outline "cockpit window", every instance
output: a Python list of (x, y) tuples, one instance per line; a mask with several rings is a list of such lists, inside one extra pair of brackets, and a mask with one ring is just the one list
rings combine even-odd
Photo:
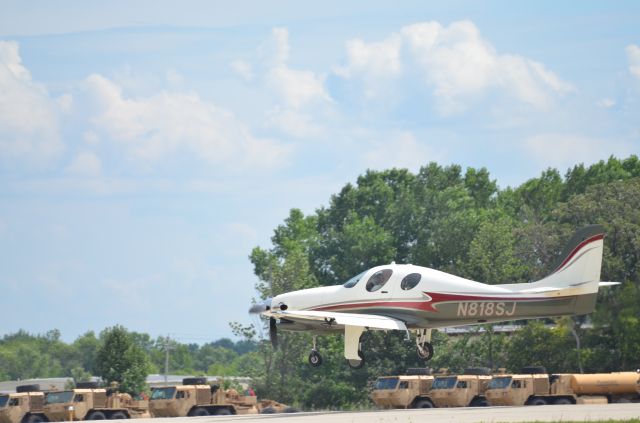
[(391, 276), (393, 272), (391, 269), (384, 269), (374, 273), (368, 280), (366, 286), (366, 291), (373, 292), (379, 290), (383, 286), (384, 286)]
[(347, 288), (351, 288), (355, 286), (360, 280), (366, 272), (366, 271), (363, 272), (353, 277), (343, 284), (343, 287)]
[(418, 273), (411, 273), (403, 278), (400, 285), (402, 290), (408, 290), (412, 289), (419, 283), (421, 279), (421, 275)]

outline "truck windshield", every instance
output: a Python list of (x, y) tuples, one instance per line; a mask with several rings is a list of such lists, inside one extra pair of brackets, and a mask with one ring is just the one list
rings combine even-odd
[(457, 378), (456, 376), (450, 376), (448, 377), (439, 377), (435, 378), (434, 383), (433, 381), (432, 389), (452, 389), (454, 388), (456, 384)]
[(50, 392), (46, 394), (45, 404), (49, 404), (64, 403), (71, 402), (72, 396), (73, 398), (74, 392), (72, 391), (63, 391), (61, 392)]
[(503, 389), (507, 388), (510, 384), (512, 379), (512, 377), (508, 376), (510, 377), (494, 377), (489, 383), (487, 389)]
[(9, 397), (8, 395), (0, 395), (0, 408), (1, 408), (5, 407), (8, 401)]
[(176, 389), (175, 387), (165, 387), (163, 388), (152, 388), (152, 393), (150, 399), (151, 400), (156, 400), (173, 399), (174, 395), (175, 395)]
[(376, 381), (375, 388), (377, 390), (392, 390), (396, 388), (399, 379), (395, 377), (391, 377), (393, 378), (380, 378)]

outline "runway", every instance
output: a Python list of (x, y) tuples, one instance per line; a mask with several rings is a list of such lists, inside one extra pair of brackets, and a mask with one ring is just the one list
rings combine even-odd
[[(517, 407), (491, 407), (469, 408), (392, 410), (357, 412), (323, 412), (267, 415), (186, 417), (167, 419), (172, 423), (201, 423), (232, 422), (266, 420), (270, 423), (282, 422), (325, 423), (394, 423), (409, 422), (413, 423), (423, 421), (431, 423), (522, 422), (534, 422), (601, 421), (640, 418), (640, 403), (628, 404), (586, 405), (556, 405)], [(142, 419), (154, 423), (159, 423), (157, 419)]]

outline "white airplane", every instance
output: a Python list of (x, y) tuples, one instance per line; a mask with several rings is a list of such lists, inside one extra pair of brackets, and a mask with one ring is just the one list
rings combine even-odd
[(352, 278), (342, 285), (299, 290), (275, 296), (251, 307), (250, 312), (261, 314), (270, 318), (270, 335), (273, 345), (277, 348), (277, 329), (313, 332), (313, 347), (309, 356), (309, 363), (314, 367), (321, 365), (322, 359), (316, 347), (317, 334), (325, 332), (344, 332), (344, 355), (350, 367), (359, 368), (365, 364), (365, 358), (361, 348), (360, 337), (365, 330), (398, 330), (416, 333), (417, 355), (428, 361), (433, 355), (433, 348), (430, 342), (432, 329), (437, 328), (569, 315), (583, 315), (594, 311), (599, 286), (617, 285), (617, 282), (600, 282), (604, 232), (600, 225), (590, 225), (580, 230), (571, 238), (552, 273), (540, 281), (529, 283), (491, 285), (470, 280), (429, 268), (407, 264), (391, 264), (374, 267)]

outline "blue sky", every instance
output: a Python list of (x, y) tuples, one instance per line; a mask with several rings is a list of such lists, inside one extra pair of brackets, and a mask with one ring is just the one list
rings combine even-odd
[(272, 232), (294, 206), (308, 213), (327, 203), (330, 196), (367, 169), (406, 167), (414, 171), (430, 161), (488, 168), (501, 187), (520, 184), (548, 167), (566, 168), (578, 162), (591, 163), (613, 154), (622, 158), (640, 151), (640, 2), (497, 2), (455, 1), (438, 4), (423, 2), (276, 2), (144, 1), (0, 1), (0, 288), (0, 335), (22, 329), (39, 333), (58, 327), (66, 340), (118, 323), (155, 336), (169, 334), (184, 342), (202, 342), (230, 335), (227, 321), (252, 322), (247, 313), (256, 280), (247, 257), (254, 246), (268, 247)]

